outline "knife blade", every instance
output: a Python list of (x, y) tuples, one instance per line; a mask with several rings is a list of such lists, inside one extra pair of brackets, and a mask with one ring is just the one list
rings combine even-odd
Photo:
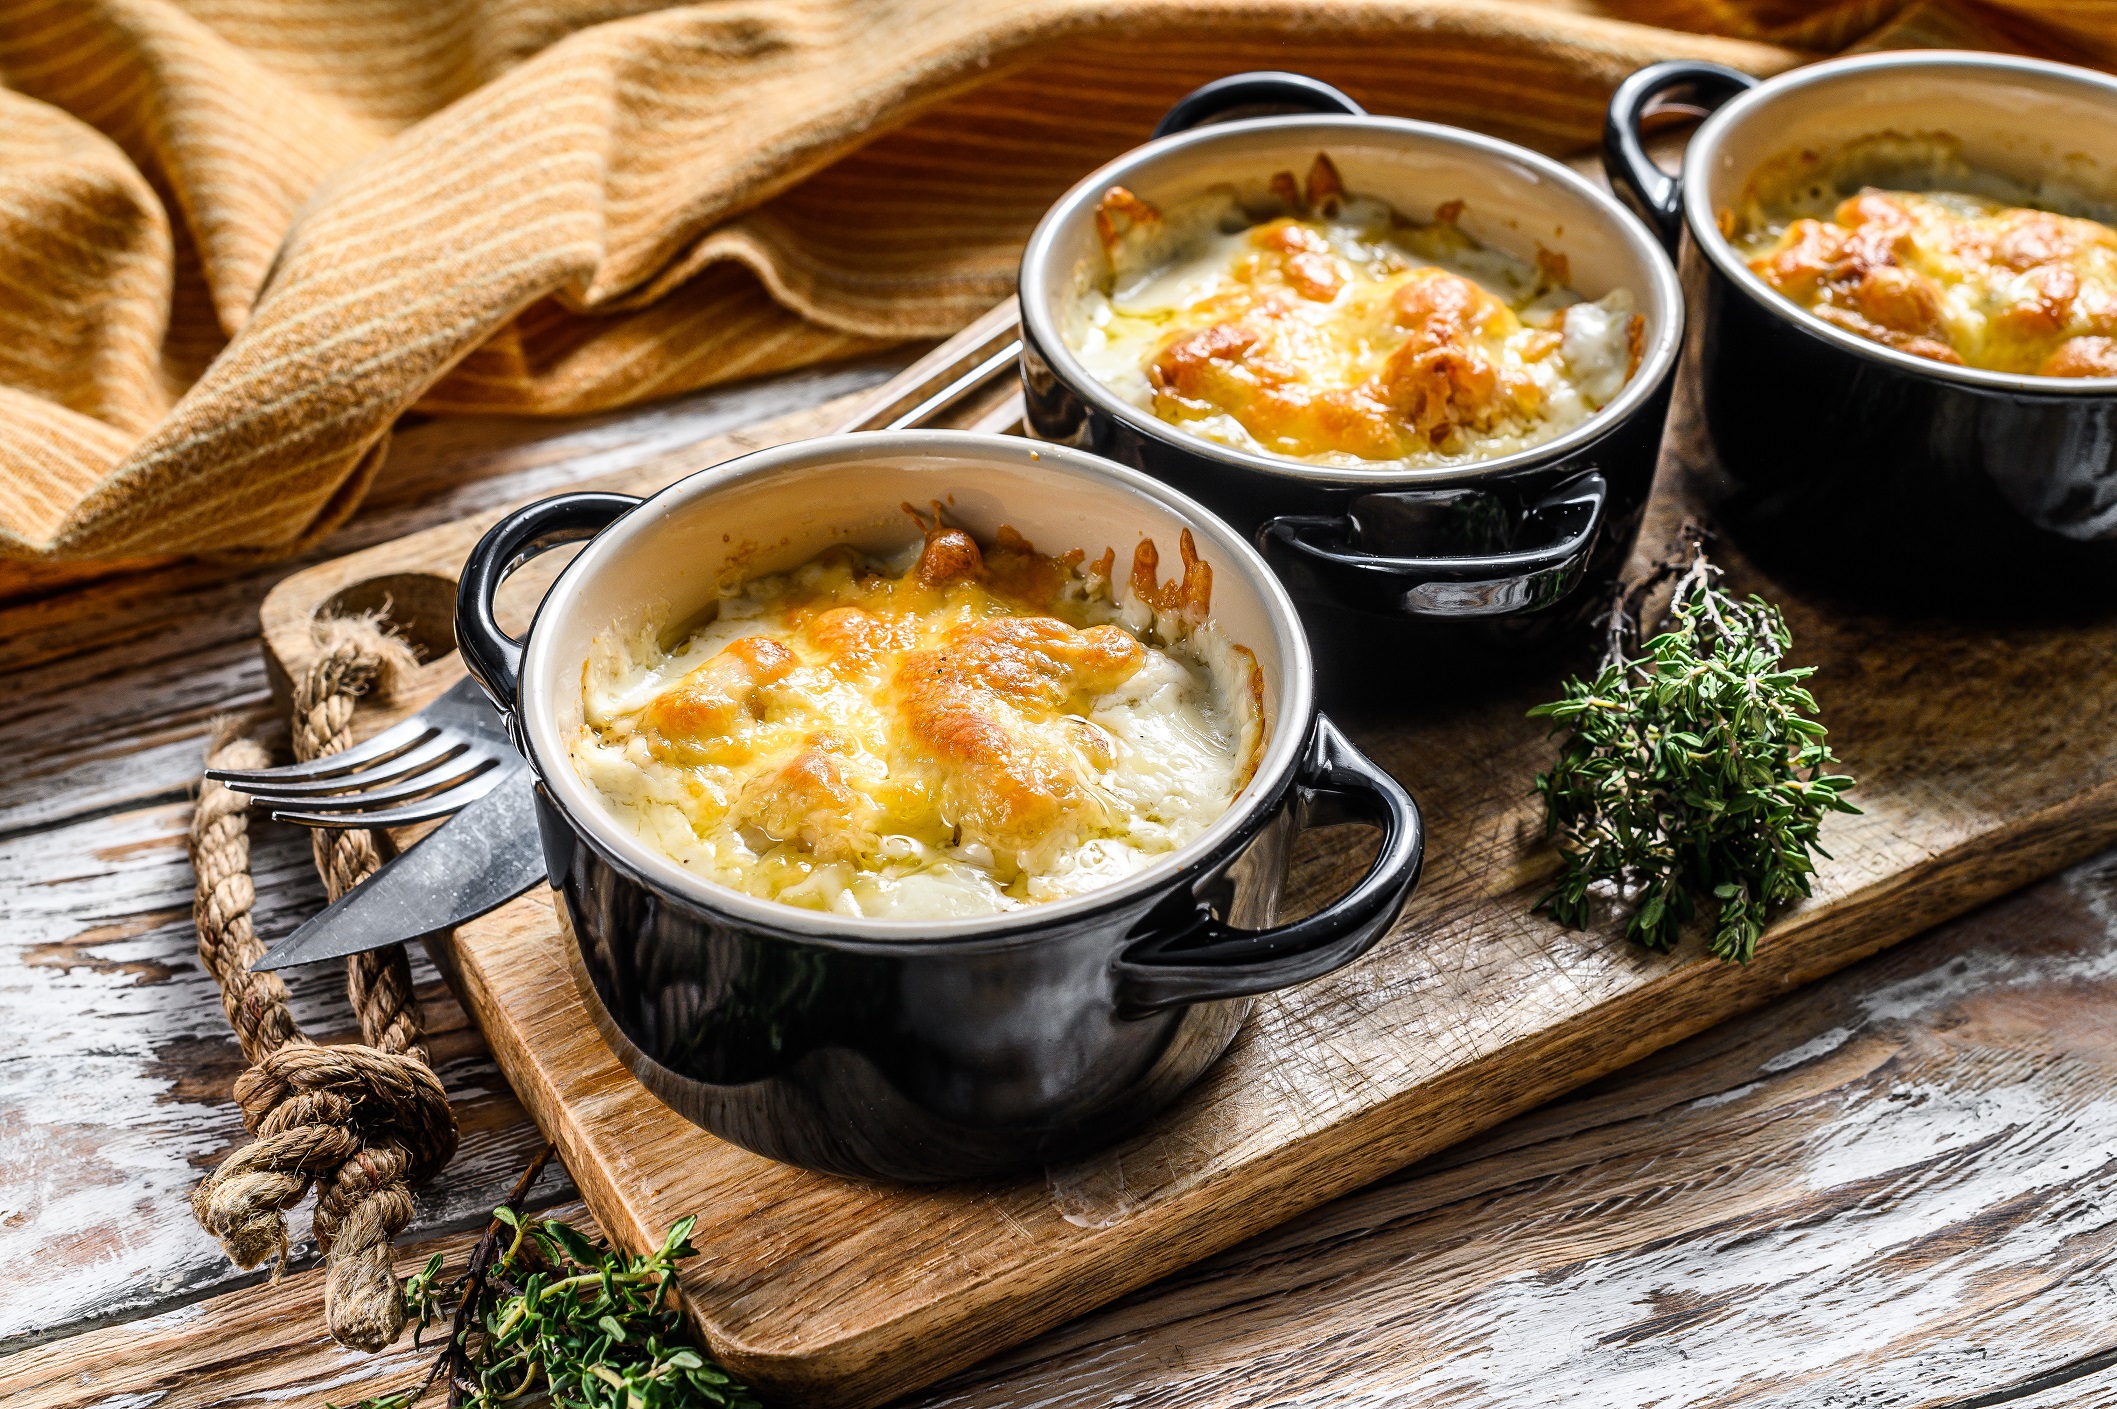
[(497, 770), (507, 774), (500, 783), (271, 947), (251, 968), (266, 971), (373, 950), (451, 928), (485, 914), (530, 889), (547, 874), (535, 817), (534, 776), (517, 754)]

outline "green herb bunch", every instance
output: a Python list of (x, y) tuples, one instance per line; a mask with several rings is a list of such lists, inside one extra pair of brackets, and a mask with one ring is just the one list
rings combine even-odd
[(675, 1263), (696, 1253), (686, 1239), (696, 1219), (681, 1218), (652, 1253), (636, 1257), (599, 1245), (565, 1222), (523, 1218), (520, 1199), (545, 1161), (541, 1157), (493, 1217), (464, 1274), (444, 1286), (442, 1256), (437, 1254), (404, 1285), (407, 1316), (416, 1322), (414, 1340), (443, 1315), (450, 1317), (450, 1338), (421, 1382), (395, 1394), (364, 1401), (358, 1409), (408, 1409), (445, 1377), (449, 1405), (488, 1409), (538, 1393), (554, 1404), (589, 1409), (760, 1409), (754, 1397), (686, 1338), (674, 1297)]
[[(1652, 950), (1667, 952), (1708, 896), (1715, 910), (1710, 948), (1721, 959), (1749, 962), (1772, 906), (1809, 893), (1821, 820), (1827, 813), (1859, 811), (1843, 798), (1855, 780), (1837, 772), (1813, 698), (1802, 683), (1814, 669), (1781, 665), (1792, 641), (1779, 609), (1759, 597), (1736, 600), (1716, 586), (1719, 572), (1705, 557), (1702, 532), (1687, 525), (1688, 558), (1665, 564), (1618, 598), (1611, 611), (1608, 650), (1595, 680), (1567, 680), (1562, 698), (1529, 711), (1566, 733), (1557, 763), (1535, 781), (1546, 807), (1547, 835), (1555, 836), (1566, 861), (1559, 882), (1536, 906), (1572, 929), (1587, 925), (1593, 886), (1610, 882), (1634, 906), (1626, 933)], [(1626, 643), (1642, 634), (1636, 616), (1650, 591), (1674, 577), (1665, 628), (1631, 655)]]

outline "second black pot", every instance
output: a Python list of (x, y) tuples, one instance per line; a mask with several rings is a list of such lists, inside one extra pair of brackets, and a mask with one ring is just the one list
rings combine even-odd
[[(1295, 74), (1247, 74), (1219, 81), (1178, 103), (1150, 142), (1085, 178), (1047, 213), (1026, 248), (1020, 276), (1026, 416), (1033, 433), (1129, 464), (1198, 499), (1252, 539), (1293, 595), (1316, 644), (1325, 679), (1341, 688), (1356, 681), (1394, 690), (1455, 657), (1470, 655), (1488, 672), (1582, 638), (1578, 628), (1601, 608), (1635, 541), (1654, 475), (1684, 323), (1674, 270), (1651, 233), (1609, 196), (1567, 168), (1520, 147), (1457, 128), (1369, 115), (1343, 93)], [(1379, 197), (1410, 218), (1427, 219), (1445, 202), (1463, 201), (1462, 228), (1486, 245), (1532, 259), (1539, 248), (1566, 255), (1576, 288), (1591, 298), (1626, 287), (1648, 321), (1641, 364), (1618, 398), (1580, 427), (1550, 443), (1508, 456), (1437, 469), (1324, 467), (1221, 445), (1189, 434), (1113, 394), (1078, 361), (1065, 340), (1070, 318), (1104, 269), (1094, 227), (1097, 202), (1116, 184), (1166, 208), (1219, 183), (1260, 186), (1277, 170), (1305, 170), (1318, 152), (1328, 152), (1352, 192)], [(1195, 126), (1216, 116), (1265, 105), (1309, 111)]]

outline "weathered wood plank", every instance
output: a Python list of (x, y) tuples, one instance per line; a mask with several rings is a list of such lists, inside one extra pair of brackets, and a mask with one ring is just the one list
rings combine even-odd
[[(189, 909), (193, 882), (183, 843), (190, 807), (180, 802), (97, 818), (20, 837), (0, 849), (0, 890), (8, 915), (0, 930), (0, 1005), (9, 1034), (0, 1048), (0, 1264), (37, 1274), (0, 1278), (0, 1348), (247, 1282), (191, 1218), (187, 1199), (199, 1177), (245, 1137), (229, 1091), (243, 1067), (211, 980), (197, 963)], [(541, 1142), (468, 1021), (421, 955), (414, 969), (439, 1071), (459, 1114), (462, 1145), (447, 1177), (417, 1189), (419, 1228), (446, 1228), (473, 1219), (504, 1193)], [(258, 889), (257, 920), (264, 933), (282, 932), (323, 902), (305, 837), (292, 828), (259, 827), (253, 860)], [(291, 976), (296, 1017), (322, 1041), (354, 1038), (341, 966), (317, 966)]]
[[(1527, 785), (1551, 748), (1525, 711), (1550, 685), (1422, 699), (1344, 719), (1358, 740), (1418, 795), (1430, 823), (1426, 882), (1390, 939), (1353, 969), (1263, 1000), (1224, 1061), (1156, 1127), (1070, 1167), (973, 1188), (902, 1190), (857, 1186), (775, 1166), (704, 1137), (633, 1083), (592, 1032), (565, 967), (547, 896), (529, 897), (458, 933), (464, 990), (512, 1083), (563, 1150), (604, 1226), (636, 1245), (692, 1206), (742, 1206), (746, 1214), (702, 1235), (706, 1257), (684, 1280), (695, 1311), (729, 1364), (764, 1387), (830, 1404), (874, 1404), (1292, 1215), (2107, 845), (2117, 832), (2117, 679), (2107, 665), (2117, 622), (1983, 626), (1863, 617), (1760, 578), (1731, 543), (1716, 550), (1736, 590), (1767, 590), (1783, 604), (1866, 813), (1825, 823), (1830, 853), (1815, 899), (1782, 915), (1750, 968), (1731, 972), (1690, 948), (1670, 959), (1642, 955), (1604, 930), (1572, 935), (1528, 911), (1554, 868)], [(483, 522), (436, 527), (285, 580), (265, 603), (267, 644), (298, 669), (319, 603), (376, 574), (424, 574), (450, 581)], [(1694, 416), (1677, 418), (1642, 554), (1662, 554), (1693, 501), (1684, 468), (1710, 456)], [(591, 483), (635, 489), (690, 464), (671, 456)], [(1351, 856), (1313, 875), (1307, 889), (1325, 894), (1351, 881)], [(442, 662), (427, 683), (437, 690), (458, 665)]]
[[(911, 1401), (924, 1409), (1030, 1404), (1241, 1405), (1307, 1402), (1483, 1406), (1944, 1405), (2013, 1389), (2117, 1342), (2117, 1054), (2108, 1017), (2117, 1006), (2116, 866), (2106, 857), (1685, 1043), (1022, 1348)], [(2117, 1379), (2106, 1370), (2031, 1403), (2108, 1403)]]
[[(1944, 1405), (1940, 1409), (2054, 1409), (2113, 1409), (2117, 1404), (2117, 1370), (2107, 1369), (2108, 1356), (2093, 1357), (2097, 1365), (2076, 1376), (2066, 1368), (2030, 1377), (2018, 1384)], [(2046, 1381), (2056, 1381), (2044, 1387)]]
[[(2104, 1409), (2117, 1404), (2117, 1372), (2102, 1369), (2038, 1391), (2036, 1383), (2116, 1343), (2117, 1177), (2116, 1056), (2107, 1016), (2117, 1004), (2117, 860), (2106, 857), (1782, 999), (985, 1363), (901, 1409), (1246, 1406), (1336, 1404), (1724, 1409), (1859, 1404), (1901, 1409)], [(316, 1335), (311, 1273), (276, 1293), (258, 1288), (0, 1362), (0, 1399), (42, 1409), (153, 1400), (165, 1406), (350, 1399), (400, 1380), (405, 1354), (363, 1363)]]
[[(430, 1331), (427, 1350), (415, 1350), (408, 1335), (384, 1353), (370, 1356), (346, 1349), (315, 1332), (323, 1318), (323, 1275), (314, 1270), (291, 1274), (277, 1285), (256, 1286), (76, 1337), (0, 1360), (0, 1400), (15, 1409), (82, 1409), (153, 1404), (158, 1409), (212, 1409), (224, 1405), (356, 1403), (364, 1398), (404, 1388), (422, 1376), (437, 1342)], [(474, 1230), (407, 1246), (399, 1260), (400, 1271), (413, 1271), (438, 1250), (452, 1269), (462, 1266), (477, 1236)], [(580, 1205), (544, 1197), (530, 1200), (541, 1212), (590, 1226)]]

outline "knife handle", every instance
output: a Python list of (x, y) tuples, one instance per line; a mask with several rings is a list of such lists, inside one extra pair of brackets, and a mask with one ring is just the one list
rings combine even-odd
[(511, 513), (486, 533), (470, 553), (459, 582), (455, 632), (466, 670), (478, 680), (503, 715), (512, 717), (517, 701), (522, 644), (499, 627), (493, 606), (501, 583), (516, 567), (552, 547), (592, 537), (644, 501), (636, 497), (612, 493), (580, 492), (544, 499)]

